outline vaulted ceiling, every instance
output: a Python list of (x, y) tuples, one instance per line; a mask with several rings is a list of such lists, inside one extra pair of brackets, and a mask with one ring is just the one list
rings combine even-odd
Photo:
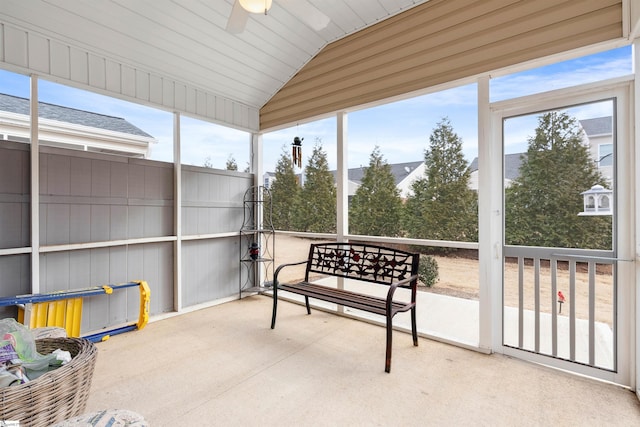
[[(275, 0), (268, 14), (251, 14), (243, 32), (235, 35), (225, 29), (235, 0), (2, 0), (0, 7), (0, 67), (26, 73), (35, 73), (45, 78), (174, 111), (178, 111), (253, 131), (278, 126), (305, 117), (437, 84), (450, 77), (460, 77), (583, 46), (625, 38), (629, 27), (623, 0), (428, 0)], [(296, 12), (302, 4), (312, 6), (330, 19), (325, 27), (315, 30)], [(300, 100), (312, 92), (316, 108), (304, 112)], [(317, 100), (326, 93), (331, 95), (330, 101)]]
[[(54, 40), (127, 65), (134, 69), (157, 73), (208, 93), (214, 94), (257, 109), (261, 107), (314, 56), (328, 44), (349, 34), (394, 15), (425, 0), (355, 0), (349, 1), (327, 0), (275, 0), (268, 14), (251, 14), (244, 31), (239, 34), (232, 34), (225, 29), (232, 10), (233, 0), (97, 0), (88, 1), (68, 0), (3, 0), (0, 9), (0, 21), (9, 26), (41, 34), (49, 43)], [(330, 19), (326, 27), (317, 31), (311, 28), (290, 11), (286, 5), (297, 1), (309, 1)]]

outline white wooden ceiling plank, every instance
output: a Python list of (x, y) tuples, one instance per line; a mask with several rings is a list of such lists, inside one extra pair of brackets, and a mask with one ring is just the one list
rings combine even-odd
[(424, 1), (404, 0), (377, 0), (380, 4), (387, 12), (389, 16), (397, 13), (407, 8), (416, 5), (417, 3), (421, 3)]
[[(220, 61), (219, 52), (213, 51), (206, 46), (184, 37), (181, 33), (171, 31), (167, 26), (158, 24), (151, 20), (130, 9), (127, 5), (144, 5), (141, 1), (127, 3), (117, 10), (110, 9), (101, 11), (97, 16), (91, 4), (82, 2), (74, 7), (73, 11), (89, 20), (95, 24), (113, 32), (113, 37), (126, 37), (130, 39), (124, 42), (130, 50), (136, 47), (140, 50), (146, 50), (151, 47), (148, 42), (150, 31), (154, 36), (155, 44), (162, 47), (153, 52), (158, 62), (165, 62), (168, 55), (190, 64), (190, 67), (203, 67), (226, 76), (233, 75), (240, 79), (254, 82), (257, 86), (278, 84), (278, 81), (270, 81), (271, 77), (264, 72), (260, 72), (230, 56), (226, 56), (224, 61)], [(48, 0), (54, 3), (66, 4), (68, 0)], [(129, 22), (140, 22), (144, 25), (130, 25)], [(138, 56), (133, 54), (128, 56), (132, 59)]]
[[(133, 49), (132, 41), (121, 34), (109, 28), (95, 28), (96, 23), (79, 22), (77, 15), (42, 2), (45, 11), (39, 10), (34, 11), (31, 7), (16, 8), (16, 12), (12, 18), (22, 24), (44, 29), (48, 32), (57, 35), (62, 39), (72, 45), (81, 46), (114, 58), (124, 58), (126, 64), (137, 66), (145, 65), (147, 69), (161, 70), (179, 81), (183, 81), (202, 87), (211, 92), (237, 99), (252, 106), (259, 106), (263, 104), (271, 92), (265, 91), (259, 86), (253, 86), (256, 80), (243, 80), (237, 78), (237, 73), (231, 76), (222, 74), (213, 69), (204, 69), (199, 63), (187, 63), (170, 56), (155, 45), (150, 44), (144, 48)], [(86, 83), (86, 79), (79, 76), (76, 71), (72, 76), (72, 80)], [(76, 31), (79, 26), (85, 27), (90, 26), (92, 30), (85, 33)], [(48, 19), (54, 15), (58, 19)], [(129, 55), (123, 54), (130, 51)]]
[(359, 15), (354, 12), (352, 8), (348, 7), (343, 0), (323, 0), (321, 5), (319, 1), (314, 1), (313, 4), (330, 17), (331, 21), (335, 23), (342, 31), (344, 35), (348, 34), (366, 25), (366, 22), (362, 21)]
[[(146, 11), (154, 6), (157, 2), (148, 2), (139, 0), (135, 2), (125, 1), (116, 1), (123, 6), (135, 12), (143, 19), (150, 19), (161, 28), (170, 30), (166, 38), (175, 40), (175, 44), (183, 50), (185, 46), (193, 46), (193, 56), (207, 59), (224, 57), (228, 59), (231, 73), (243, 72), (243, 68), (253, 70), (254, 75), (247, 71), (247, 77), (257, 79), (276, 76), (282, 74), (284, 66), (290, 71), (294, 66), (279, 61), (275, 61), (262, 49), (257, 48), (254, 44), (248, 44), (241, 50), (230, 48), (229, 44), (236, 39), (233, 34), (223, 31), (215, 31), (214, 24), (210, 21), (216, 16), (221, 16), (217, 12), (211, 9), (203, 8), (201, 3), (195, 2), (187, 3), (192, 9), (186, 9), (183, 5), (172, 3), (169, 13), (157, 15), (153, 17), (145, 16)], [(264, 64), (257, 73), (251, 65), (256, 61)], [(299, 55), (305, 57), (309, 54), (300, 51)], [(275, 54), (280, 52), (269, 46)]]
[[(0, 52), (5, 61), (36, 70), (44, 68), (44, 63), (29, 65), (29, 48), (25, 41), (33, 32), (38, 47), (43, 47), (45, 41), (50, 44), (50, 73), (55, 76), (90, 84), (126, 95), (153, 98), (167, 106), (186, 107), (187, 90), (205, 91), (221, 101), (237, 102), (256, 108), (260, 107), (328, 43), (427, 0), (306, 0), (330, 18), (329, 24), (320, 31), (314, 31), (277, 0), (268, 15), (251, 15), (244, 32), (233, 35), (225, 30), (234, 0), (2, 0), (0, 19), (5, 40)], [(155, 89), (136, 88), (136, 76), (143, 79), (151, 77)], [(202, 102), (197, 101), (197, 110), (203, 109)], [(7, 30), (7, 26), (14, 26), (18, 31)], [(102, 62), (108, 65), (102, 71)], [(161, 85), (162, 93), (156, 93)]]
[[(275, 43), (262, 44), (259, 49), (255, 49), (264, 38), (264, 33), (257, 34), (246, 31), (236, 36), (226, 31), (213, 31), (208, 27), (200, 30), (214, 42), (219, 43), (230, 52), (229, 55), (233, 56), (245, 53), (243, 58), (268, 64), (277, 72), (288, 73), (299, 66), (299, 61), (304, 61), (310, 54), (308, 50), (313, 51), (314, 47), (301, 48), (294, 54), (284, 55)], [(228, 14), (215, 9), (220, 7), (218, 3), (194, 1), (182, 6), (188, 8), (196, 16), (201, 18), (200, 22), (206, 24), (210, 21), (217, 25), (218, 20), (222, 20), (223, 25), (222, 30), (226, 25)], [(215, 33), (215, 35), (206, 34), (210, 31)], [(265, 31), (274, 31), (270, 28)], [(275, 57), (276, 61), (270, 64)]]
[(348, 5), (359, 17), (366, 25), (370, 25), (388, 16), (388, 12), (381, 6), (379, 2), (370, 0), (350, 0)]
[[(313, 49), (313, 43), (320, 43), (321, 48), (326, 44), (323, 38), (319, 36), (305, 25), (281, 8), (274, 4), (268, 15), (255, 15), (255, 19), (250, 19), (244, 32), (231, 38), (229, 43), (224, 44), (235, 51), (251, 49), (251, 58), (271, 53), (277, 58), (270, 58), (272, 62), (287, 60), (287, 66), (282, 83), (273, 89), (272, 94), (278, 89), (318, 52), (301, 57), (298, 52), (304, 37), (311, 38), (312, 42), (304, 49)], [(198, 14), (204, 14), (198, 4), (189, 3), (189, 7)], [(296, 41), (294, 45), (291, 41)]]
[[(275, 2), (267, 15), (261, 15), (251, 14), (247, 27), (253, 26), (259, 34), (266, 34), (275, 40), (280, 40), (302, 50), (306, 56), (317, 53), (318, 48), (325, 45), (328, 41), (319, 33), (313, 30), (286, 9)], [(300, 59), (305, 59), (302, 55)]]

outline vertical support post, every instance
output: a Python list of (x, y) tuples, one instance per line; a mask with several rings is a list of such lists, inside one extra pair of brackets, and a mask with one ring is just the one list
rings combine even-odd
[(499, 330), (502, 326), (501, 296), (502, 282), (502, 168), (497, 166), (502, 164), (502, 148), (501, 129), (493, 120), (490, 109), (490, 76), (483, 76), (478, 79), (477, 87), (478, 95), (478, 160), (479, 168), (478, 172), (479, 180), (478, 190), (479, 208), (479, 311), (479, 347), (485, 349), (495, 349), (502, 345), (502, 334)]
[(39, 164), (39, 123), (38, 100), (38, 75), (32, 74), (30, 81), (30, 149), (30, 161), (31, 193), (30, 197), (31, 211), (31, 293), (40, 293), (40, 237), (39, 216), (40, 218), (39, 175), (40, 171)]
[(174, 244), (174, 310), (179, 312), (182, 307), (182, 227), (182, 206), (181, 163), (180, 114), (175, 112), (173, 116), (173, 133), (174, 165), (174, 229), (176, 236), (176, 240)]
[[(635, 346), (630, 344), (629, 353), (631, 388), (636, 390), (636, 395), (640, 398), (640, 355), (640, 292), (636, 291), (640, 288), (640, 204), (636, 201), (640, 200), (640, 163), (640, 126), (640, 38), (636, 38), (633, 42), (633, 68), (635, 76), (634, 93), (632, 94), (633, 104), (630, 109), (633, 113), (629, 125), (630, 133), (631, 148), (630, 158), (634, 159), (634, 168), (629, 172), (629, 176), (633, 177), (629, 194), (635, 202), (635, 212), (631, 215), (630, 222), (634, 224), (633, 232), (630, 228), (626, 233), (629, 237), (634, 236), (635, 248), (630, 243), (631, 254), (635, 254), (635, 269), (630, 274), (635, 280), (634, 286), (629, 287), (636, 292), (628, 298), (636, 303), (630, 311), (636, 315), (630, 317), (635, 319), (635, 324), (631, 324), (630, 338), (631, 343), (635, 341)], [(640, 25), (640, 19), (635, 25)]]
[(348, 118), (346, 112), (341, 112), (337, 114), (337, 211), (337, 237), (338, 241), (345, 241), (345, 236), (349, 233), (348, 226), (348, 172), (347, 151), (348, 129), (347, 131)]
[[(254, 199), (263, 202), (263, 194), (259, 187), (264, 185), (263, 176), (264, 172), (263, 161), (263, 135), (260, 133), (252, 133), (251, 138), (250, 155), (251, 171), (254, 175), (253, 184), (255, 187)], [(254, 271), (254, 281), (253, 286), (263, 286), (263, 282), (266, 280), (265, 273), (265, 264), (258, 262), (253, 263)], [(254, 203), (255, 208), (254, 215), (255, 229), (262, 230), (264, 226), (263, 221), (263, 213), (264, 203)], [(262, 233), (257, 233), (255, 237), (259, 246), (263, 249), (266, 243)]]
[(264, 185), (263, 177), (264, 173), (263, 156), (263, 135), (260, 133), (252, 133), (251, 138), (250, 157), (251, 171), (254, 175), (254, 185), (259, 186)]
[[(348, 121), (348, 117), (346, 112), (339, 112), (337, 115), (337, 169), (336, 173), (337, 185), (336, 225), (337, 241), (342, 242), (347, 242), (346, 236), (349, 232), (348, 227), (348, 160), (347, 162), (348, 131), (347, 127)], [(339, 277), (337, 281), (339, 289), (344, 289), (344, 279)], [(339, 305), (338, 312), (344, 312), (344, 307)]]

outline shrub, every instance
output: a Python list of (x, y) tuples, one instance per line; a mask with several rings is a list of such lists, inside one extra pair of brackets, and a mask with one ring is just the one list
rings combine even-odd
[(438, 266), (436, 259), (434, 257), (427, 255), (420, 255), (420, 263), (418, 273), (418, 277), (420, 281), (424, 286), (429, 287), (433, 286), (439, 279)]

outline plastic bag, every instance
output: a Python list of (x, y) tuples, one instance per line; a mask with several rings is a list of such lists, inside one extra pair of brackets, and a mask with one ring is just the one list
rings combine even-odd
[(12, 318), (0, 319), (0, 340), (7, 341), (12, 344), (26, 371), (27, 377), (32, 380), (47, 372), (50, 366), (61, 366), (61, 361), (57, 359), (56, 354), (43, 355), (37, 352), (36, 347), (35, 340), (29, 328)]

